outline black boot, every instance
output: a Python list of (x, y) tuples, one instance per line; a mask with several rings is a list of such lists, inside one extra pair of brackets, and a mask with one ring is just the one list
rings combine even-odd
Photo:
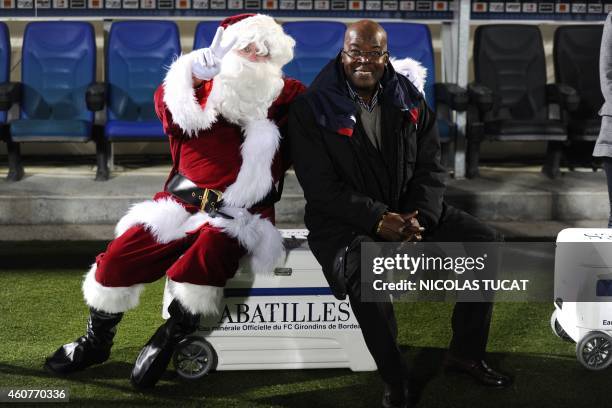
[(73, 342), (63, 345), (51, 356), (46, 359), (45, 367), (55, 373), (60, 374), (67, 374), (84, 369), (89, 366), (101, 363), (105, 361), (109, 358), (111, 348), (113, 344), (112, 340), (116, 332), (116, 326), (123, 317), (123, 313), (106, 313), (90, 307), (90, 315), (87, 327), (86, 334)]
[(169, 363), (177, 344), (188, 335), (194, 332), (197, 328), (200, 320), (199, 315), (190, 314), (176, 299), (173, 300), (168, 309), (170, 317), (163, 325), (159, 327), (155, 333), (139, 353), (132, 371), (130, 379), (134, 387), (141, 389), (153, 387), (161, 377), (165, 371)]

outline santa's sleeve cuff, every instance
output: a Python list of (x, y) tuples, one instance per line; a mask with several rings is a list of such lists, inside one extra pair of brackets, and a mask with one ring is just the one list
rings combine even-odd
[(190, 136), (194, 136), (201, 130), (208, 129), (214, 122), (216, 118), (216, 112), (211, 103), (203, 107), (197, 100), (193, 83), (192, 71), (193, 53), (189, 53), (180, 56), (173, 62), (168, 71), (164, 80), (164, 102), (172, 115), (173, 121)]

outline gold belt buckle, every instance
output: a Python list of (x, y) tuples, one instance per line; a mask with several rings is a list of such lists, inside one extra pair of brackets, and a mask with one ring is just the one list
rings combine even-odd
[(217, 211), (216, 204), (217, 202), (221, 201), (222, 197), (222, 192), (218, 190), (210, 189), (206, 188), (205, 190), (204, 188), (204, 193), (201, 199), (201, 203), (200, 210), (206, 212), (206, 207), (208, 206), (209, 202), (209, 196), (211, 192), (215, 194), (217, 198), (216, 201), (210, 202), (210, 206), (213, 211)]

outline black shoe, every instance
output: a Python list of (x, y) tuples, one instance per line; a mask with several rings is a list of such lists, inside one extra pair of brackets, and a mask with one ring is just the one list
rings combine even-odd
[(197, 329), (199, 321), (199, 315), (194, 315), (190, 313), (175, 299), (170, 305), (168, 309), (170, 317), (163, 325), (159, 327), (155, 333), (140, 352), (137, 358), (131, 374), (130, 381), (135, 388), (144, 389), (153, 387), (161, 377), (165, 371), (170, 361), (176, 347), (179, 342)]
[(410, 405), (410, 395), (409, 391), (408, 382), (404, 380), (404, 382), (397, 384), (385, 384), (385, 387), (382, 400), (382, 408), (408, 408)]
[(476, 360), (462, 359), (448, 356), (445, 362), (445, 370), (464, 373), (468, 374), (478, 381), (482, 385), (493, 387), (503, 388), (512, 384), (512, 379), (506, 375), (498, 372), (489, 367), (487, 363), (483, 360)]
[(116, 326), (120, 321), (123, 315), (122, 313), (114, 314), (102, 312), (91, 308), (87, 328), (86, 334), (73, 342), (63, 345), (52, 355), (46, 359), (44, 367), (56, 374), (62, 375), (82, 370), (92, 365), (101, 363), (105, 361), (109, 358), (114, 336), (116, 332)]

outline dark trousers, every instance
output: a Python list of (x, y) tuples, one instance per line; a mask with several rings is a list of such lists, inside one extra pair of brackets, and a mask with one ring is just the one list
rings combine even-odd
[[(383, 381), (389, 384), (397, 384), (408, 374), (397, 343), (397, 326), (392, 303), (388, 302), (377, 303), (360, 301), (361, 295), (360, 288), (361, 282), (359, 245), (347, 255), (347, 290), (354, 314), (361, 327), (365, 342), (376, 363)], [(449, 348), (450, 353), (456, 357), (478, 360), (484, 358), (491, 319), (492, 303), (456, 303), (451, 320), (453, 335)], [(501, 235), (472, 216), (450, 206), (446, 206), (440, 221), (435, 230), (425, 233), (424, 240), (434, 242), (494, 242), (503, 240)], [(363, 236), (363, 240), (372, 240)]]
[(603, 167), (606, 175), (607, 181), (608, 190), (610, 206), (610, 213), (609, 217), (608, 228), (612, 228), (612, 157), (603, 157)]

